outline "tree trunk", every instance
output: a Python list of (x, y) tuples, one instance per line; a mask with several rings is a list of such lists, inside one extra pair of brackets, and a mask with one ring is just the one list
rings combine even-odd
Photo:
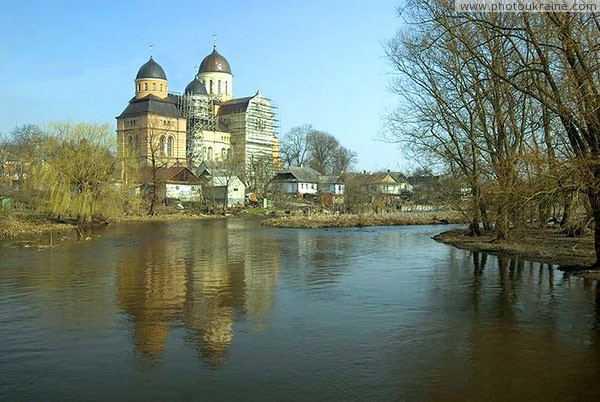
[(596, 260), (592, 267), (594, 269), (600, 269), (600, 189), (593, 189), (588, 192), (590, 203), (592, 210), (594, 221), (594, 247)]
[(564, 196), (564, 198), (563, 215), (561, 219), (560, 226), (562, 227), (566, 226), (569, 221), (571, 217), (571, 209), (573, 202), (573, 196), (570, 192)]
[[(505, 205), (500, 205), (498, 208), (498, 214), (496, 222), (496, 240), (502, 241), (509, 239), (509, 226), (508, 211)], [(504, 203), (504, 200), (501, 200), (501, 203)]]

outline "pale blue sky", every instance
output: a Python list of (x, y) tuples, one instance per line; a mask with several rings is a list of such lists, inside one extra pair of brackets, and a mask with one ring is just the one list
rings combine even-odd
[(154, 58), (166, 72), (171, 90), (179, 92), (192, 80), (197, 66), (212, 49), (212, 33), (217, 32), (218, 51), (229, 60), (234, 76), (234, 97), (250, 96), (259, 90), (277, 103), (282, 134), (297, 125), (310, 124), (337, 137), (343, 145), (358, 153), (358, 168), (372, 170), (405, 168), (406, 164), (398, 147), (375, 140), (384, 126), (383, 115), (399, 101), (388, 90), (390, 68), (384, 54), (384, 42), (394, 36), (401, 23), (395, 12), (400, 0), (354, 1), (344, 0), (260, 1), (158, 1), (116, 0), (94, 1), (74, 0), (22, 1), (0, 0), (0, 83), (0, 133), (6, 134), (17, 125), (28, 123), (44, 125), (50, 121), (93, 122), (115, 124), (114, 117), (120, 114), (134, 93), (133, 81), (139, 68), (149, 57), (148, 43), (154, 43)]

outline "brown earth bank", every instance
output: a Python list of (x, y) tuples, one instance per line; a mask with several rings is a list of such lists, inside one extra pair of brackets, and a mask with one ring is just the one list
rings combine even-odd
[(466, 250), (509, 254), (519, 256), (528, 260), (556, 264), (563, 270), (600, 279), (600, 270), (587, 269), (595, 262), (595, 256), (593, 242), (593, 235), (589, 232), (580, 237), (569, 237), (558, 228), (548, 228), (542, 229), (526, 228), (524, 229), (516, 229), (511, 232), (512, 237), (510, 241), (495, 241), (495, 233), (487, 233), (481, 236), (469, 236), (467, 230), (461, 229), (447, 231), (433, 237), (434, 240)]
[(338, 214), (340, 215), (318, 213), (305, 215), (283, 216), (264, 220), (261, 225), (284, 228), (315, 228), (350, 227), (379, 226), (402, 225), (419, 225), (440, 224), (465, 223), (464, 217), (458, 213), (453, 211), (446, 211), (442, 212), (422, 212), (418, 213), (410, 212), (404, 212), (380, 214)]
[[(0, 215), (0, 240), (5, 239), (26, 238), (29, 243), (35, 243), (35, 237), (50, 232), (56, 233), (58, 238), (63, 235), (67, 235), (72, 232), (76, 234), (83, 235), (83, 231), (88, 228), (95, 226), (104, 226), (108, 224), (115, 224), (133, 222), (169, 221), (216, 218), (220, 216), (196, 214), (185, 212), (178, 213), (166, 213), (152, 216), (140, 215), (129, 215), (107, 220), (102, 219), (82, 225), (72, 220), (58, 221), (57, 219), (38, 214), (30, 213), (17, 213)], [(47, 239), (40, 239), (45, 242)]]

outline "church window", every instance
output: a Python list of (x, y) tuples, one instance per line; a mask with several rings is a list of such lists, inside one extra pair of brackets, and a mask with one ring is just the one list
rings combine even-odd
[(147, 91), (148, 89), (148, 83), (144, 83), (144, 90)]
[(159, 140), (159, 147), (158, 152), (159, 150), (159, 155), (164, 156), (166, 153), (166, 137), (163, 135), (162, 135)]
[(156, 83), (152, 83), (152, 90), (155, 91), (157, 87), (156, 88)]
[(213, 82), (214, 81), (210, 80), (209, 87), (210, 85), (209, 94), (213, 94)]
[(228, 160), (229, 161), (231, 157), (231, 149), (227, 149), (227, 153), (226, 160)]
[(141, 86), (138, 82), (137, 87), (137, 91), (140, 91), (141, 90)]
[(207, 154), (207, 160), (212, 160), (213, 158), (213, 151), (212, 147), (208, 147)]
[(163, 92), (163, 84), (160, 84), (160, 91)]
[(227, 156), (227, 152), (226, 149), (223, 148), (221, 151), (221, 156), (222, 160), (226, 160)]
[(173, 156), (174, 138), (171, 136), (169, 136), (167, 141), (166, 154), (168, 156)]
[(228, 81), (225, 81), (225, 93), (226, 95), (230, 94), (228, 92)]
[(218, 87), (217, 91), (218, 89), (218, 94), (221, 94), (221, 80), (218, 80)]

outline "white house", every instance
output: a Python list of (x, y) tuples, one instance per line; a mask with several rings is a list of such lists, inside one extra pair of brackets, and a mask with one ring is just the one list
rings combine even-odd
[(333, 195), (338, 196), (343, 195), (345, 191), (345, 184), (341, 176), (335, 175), (322, 175), (318, 177), (320, 182), (319, 185), (319, 189), (320, 193), (329, 193)]
[[(202, 190), (200, 179), (191, 171), (188, 168), (180, 166), (166, 168), (162, 167), (156, 170), (154, 178), (150, 169), (145, 169), (142, 173), (142, 178), (147, 186), (157, 185), (158, 191), (162, 198), (169, 199), (178, 199), (182, 201), (188, 201), (193, 202), (201, 200)], [(155, 179), (156, 183), (151, 182)]]
[(203, 180), (203, 193), (205, 200), (223, 204), (231, 208), (237, 204), (244, 206), (246, 185), (241, 181), (239, 177), (227, 169), (219, 167), (219, 164), (204, 161), (198, 168), (200, 178)]
[(276, 186), (283, 192), (289, 194), (295, 194), (303, 196), (308, 195), (315, 195), (318, 193), (319, 185), (319, 179), (320, 173), (312, 168), (306, 167), (290, 167), (288, 168), (277, 172), (271, 182), (271, 186)]

